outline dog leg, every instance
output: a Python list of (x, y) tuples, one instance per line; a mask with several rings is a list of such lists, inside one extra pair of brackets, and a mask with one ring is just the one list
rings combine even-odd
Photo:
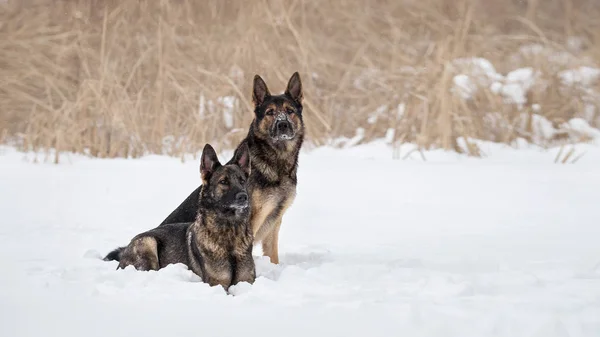
[(157, 246), (157, 242), (155, 238), (150, 236), (146, 236), (133, 239), (130, 243), (122, 252), (120, 262), (117, 269), (123, 269), (129, 265), (133, 265), (135, 269), (143, 271), (154, 270), (158, 270), (159, 266)]
[(230, 261), (226, 261), (215, 259), (205, 256), (204, 266), (203, 281), (207, 283), (211, 286), (221, 285), (226, 291), (232, 283), (233, 272), (232, 267)]
[(255, 266), (254, 260), (252, 254), (252, 246), (250, 246), (248, 250), (243, 254), (239, 255), (233, 255), (236, 262), (236, 268), (233, 279), (232, 284), (236, 284), (240, 282), (247, 282), (253, 284), (255, 280), (256, 275)]
[(262, 248), (264, 256), (268, 256), (273, 264), (279, 264), (278, 251), (278, 236), (282, 220), (281, 218), (274, 223), (273, 228), (269, 234), (265, 238), (262, 242)]

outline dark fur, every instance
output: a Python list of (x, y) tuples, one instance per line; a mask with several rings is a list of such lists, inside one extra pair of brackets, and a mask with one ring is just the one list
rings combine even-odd
[[(261, 241), (264, 255), (269, 256), (272, 263), (279, 264), (278, 247), (278, 236), (283, 216), (295, 198), (297, 181), (298, 156), (303, 142), (305, 130), (302, 114), (303, 107), (302, 102), (303, 97), (301, 80), (297, 71), (290, 79), (283, 95), (271, 95), (265, 83), (260, 76), (255, 75), (252, 96), (255, 108), (253, 120), (246, 138), (241, 142), (247, 144), (250, 150), (252, 171), (249, 181), (249, 192), (252, 196), (251, 224), (256, 244)], [(198, 194), (203, 186), (199, 186), (159, 225), (163, 226), (170, 223), (187, 222), (193, 221), (194, 211), (197, 207)], [(277, 116), (285, 116), (291, 128), (282, 132), (289, 131), (284, 137), (277, 137)]]
[(202, 152), (201, 165), (202, 187), (198, 197), (196, 213), (193, 222), (172, 223), (163, 225), (135, 236), (128, 245), (109, 253), (105, 259), (119, 261), (118, 269), (131, 265), (140, 270), (158, 270), (169, 264), (182, 263), (186, 265), (204, 281), (212, 286), (221, 284), (226, 290), (231, 285), (244, 281), (253, 283), (255, 278), (255, 268), (252, 252), (253, 235), (250, 225), (250, 201), (248, 190), (248, 180), (250, 173), (250, 160), (249, 149), (244, 143), (236, 151), (233, 158), (224, 166), (219, 163), (217, 155), (208, 143)]

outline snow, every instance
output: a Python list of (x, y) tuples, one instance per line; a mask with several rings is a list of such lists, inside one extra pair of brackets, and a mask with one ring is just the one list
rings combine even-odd
[(341, 138), (335, 141), (338, 142), (344, 142), (344, 147), (348, 148), (356, 145), (363, 141), (365, 133), (365, 129), (363, 128), (357, 128), (355, 134), (356, 135), (349, 139)]
[(455, 87), (460, 96), (464, 99), (468, 99), (472, 97), (476, 91), (477, 87), (466, 74), (460, 74), (455, 76), (454, 76), (453, 80)]
[(538, 75), (536, 71), (529, 67), (516, 69), (504, 75), (498, 73), (491, 62), (482, 58), (461, 58), (454, 61), (453, 65), (458, 74), (453, 77), (454, 86), (452, 90), (458, 93), (464, 99), (470, 99), (481, 88), (487, 88), (493, 93), (497, 95), (501, 95), (506, 104), (516, 104), (520, 110), (527, 101), (527, 93), (536, 82)]
[(386, 143), (390, 144), (393, 143), (395, 136), (395, 129), (393, 128), (389, 128), (386, 130), (385, 139)]
[(386, 105), (381, 105), (372, 113), (369, 116), (367, 120), (367, 123), (371, 124), (375, 124), (380, 117), (385, 115), (388, 110), (388, 106)]
[[(565, 141), (568, 143), (572, 141), (569, 139), (600, 139), (600, 131), (589, 124), (585, 119), (579, 118), (572, 118), (566, 122), (558, 124), (555, 128), (552, 122), (545, 117), (539, 114), (532, 114), (530, 115), (523, 113), (520, 119), (520, 130), (528, 130), (527, 124), (531, 122), (531, 128), (530, 132), (531, 140), (536, 144), (543, 144), (550, 140), (558, 138), (562, 135), (568, 134), (570, 137)], [(539, 111), (542, 107), (534, 105), (532, 107), (533, 111)]]
[[(198, 117), (201, 121), (205, 119), (208, 115), (216, 113), (220, 110), (223, 120), (224, 124), (228, 129), (232, 129), (234, 124), (234, 110), (237, 102), (237, 98), (233, 96), (228, 96), (218, 97), (216, 105), (211, 99), (205, 99), (204, 95), (199, 95), (198, 113)], [(232, 68), (232, 71), (235, 71), (235, 68)]]
[[(134, 235), (155, 226), (199, 184), (198, 162), (150, 155), (137, 160), (88, 158), (73, 155), (62, 164), (31, 163), (32, 155), (0, 147), (0, 203), (2, 207), (0, 258), (2, 269), (0, 278), (1, 328), (2, 336), (34, 336), (59, 334), (63, 336), (229, 336), (237, 334), (248, 336), (495, 336), (568, 337), (600, 335), (600, 217), (598, 210), (600, 153), (598, 144), (576, 144), (578, 151), (587, 153), (574, 165), (553, 164), (559, 148), (544, 150), (527, 145), (518, 149), (490, 143), (478, 143), (487, 157), (479, 159), (439, 150), (409, 156), (407, 160), (392, 160), (392, 150), (384, 140), (341, 150), (323, 146), (300, 156), (298, 196), (283, 221), (280, 237), (280, 265), (271, 264), (255, 249), (258, 278), (254, 284), (238, 284), (228, 296), (222, 288), (205, 285), (183, 265), (172, 265), (157, 272), (140, 272), (130, 269), (115, 271), (116, 263), (98, 259), (116, 246), (125, 244)], [(413, 145), (405, 144), (399, 149), (406, 154)], [(232, 154), (225, 151), (220, 157), (224, 161)], [(580, 119), (574, 124), (585, 128)]]
[(397, 120), (399, 120), (403, 118), (405, 113), (406, 108), (406, 104), (402, 103), (399, 103), (397, 107)]
[(564, 83), (571, 86), (578, 84), (583, 86), (588, 87), (594, 84), (600, 77), (600, 69), (589, 67), (583, 66), (575, 69), (567, 70), (560, 72), (559, 76)]
[(579, 118), (574, 118), (570, 120), (569, 119), (568, 125), (571, 129), (580, 133), (581, 134), (587, 135), (595, 139), (600, 139), (600, 132), (598, 129), (591, 127), (587, 121), (583, 119)]
[(582, 42), (581, 39), (578, 45), (577, 38), (567, 40), (567, 45), (572, 52), (566, 51), (546, 45), (536, 44), (523, 45), (514, 53), (510, 57), (511, 63), (521, 63), (525, 59), (529, 59), (535, 62), (540, 60), (549, 61), (549, 65), (567, 66), (586, 60), (587, 58), (581, 55), (575, 54), (580, 51), (576, 49), (582, 46)]
[(535, 74), (532, 68), (521, 68), (508, 73), (505, 79), (505, 83), (501, 90), (502, 94), (510, 103), (514, 103), (521, 107), (527, 102), (526, 94), (533, 85), (534, 83)]
[(200, 120), (204, 120), (206, 118), (205, 105), (205, 97), (202, 95), (199, 96), (199, 97), (198, 116)]
[(464, 71), (467, 71), (471, 76), (493, 80), (501, 80), (505, 77), (497, 72), (493, 64), (488, 60), (484, 58), (476, 57), (471, 58), (458, 58), (453, 61), (453, 66)]
[(221, 97), (217, 100), (221, 103), (223, 107), (222, 114), (223, 112), (223, 119), (226, 126), (229, 129), (233, 128), (233, 122), (234, 124), (233, 115), (233, 111), (235, 107), (236, 98), (232, 96), (224, 96), (226, 97)]
[[(538, 114), (531, 114), (531, 128), (532, 140), (536, 143), (541, 143), (545, 140), (549, 140), (553, 138), (558, 132), (554, 127), (551, 121), (544, 117)], [(526, 125), (529, 121), (528, 114), (522, 114), (521, 119), (521, 129), (527, 130)]]
[[(520, 111), (529, 103), (536, 112), (540, 110), (540, 102), (528, 102), (528, 93), (534, 89), (543, 90), (548, 84), (548, 80), (543, 78), (541, 71), (528, 67), (520, 68), (510, 71), (505, 75), (498, 73), (492, 63), (487, 59), (476, 57), (472, 58), (459, 58), (451, 62), (453, 73), (453, 85), (450, 91), (457, 93), (462, 99), (471, 100), (480, 89), (485, 89), (496, 95), (500, 96), (505, 104), (515, 104)], [(582, 99), (587, 102), (578, 114), (585, 116), (588, 122), (595, 122), (594, 112), (595, 108), (592, 104), (597, 103), (600, 95), (594, 90), (594, 86), (600, 78), (600, 68), (587, 66), (579, 66), (574, 68), (557, 71), (556, 75), (563, 85), (569, 87), (577, 86), (584, 89)], [(543, 46), (532, 45), (520, 49), (519, 53), (525, 55), (543, 53)], [(560, 62), (554, 59), (549, 60), (566, 66), (568, 62)]]
[(569, 50), (576, 53), (576, 52), (580, 52), (583, 48), (585, 44), (584, 38), (575, 36), (571, 36), (567, 39), (566, 44)]

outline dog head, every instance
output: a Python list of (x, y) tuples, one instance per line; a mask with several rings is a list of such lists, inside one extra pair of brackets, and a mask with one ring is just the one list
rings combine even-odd
[(284, 93), (280, 95), (271, 95), (266, 84), (259, 75), (255, 75), (253, 86), (253, 93), (252, 97), (255, 108), (255, 117), (252, 126), (254, 134), (258, 137), (276, 146), (293, 143), (303, 136), (304, 126), (302, 115), (303, 108), (302, 103), (303, 96), (302, 89), (302, 84), (298, 72), (295, 72), (291, 77)]
[(206, 144), (203, 150), (201, 158), (200, 170), (202, 182), (201, 205), (207, 205), (206, 207), (217, 212), (223, 217), (240, 217), (249, 215), (250, 202), (247, 183), (250, 173), (250, 161), (249, 148), (244, 141), (236, 150), (232, 159), (223, 166), (219, 161), (215, 151), (210, 144)]

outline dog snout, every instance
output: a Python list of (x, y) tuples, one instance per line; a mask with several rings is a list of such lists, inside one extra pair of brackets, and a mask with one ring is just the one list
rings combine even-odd
[(236, 194), (236, 201), (240, 203), (243, 203), (248, 201), (248, 194), (245, 192), (240, 192)]
[(278, 121), (276, 126), (278, 131), (283, 132), (287, 132), (291, 127), (288, 121)]

